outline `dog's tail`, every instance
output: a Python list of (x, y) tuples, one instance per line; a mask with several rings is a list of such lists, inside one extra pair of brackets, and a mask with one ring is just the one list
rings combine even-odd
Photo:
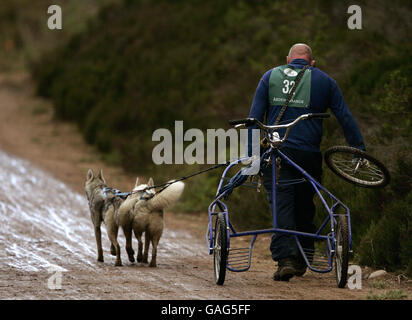
[(175, 204), (182, 194), (184, 189), (185, 183), (179, 181), (172, 184), (166, 188), (161, 192), (148, 201), (147, 206), (150, 211), (160, 210)]

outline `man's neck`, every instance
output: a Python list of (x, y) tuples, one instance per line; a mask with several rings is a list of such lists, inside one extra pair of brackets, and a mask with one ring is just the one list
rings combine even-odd
[(293, 59), (289, 64), (304, 65), (310, 64), (309, 63), (306, 59), (302, 58), (295, 58), (297, 59)]

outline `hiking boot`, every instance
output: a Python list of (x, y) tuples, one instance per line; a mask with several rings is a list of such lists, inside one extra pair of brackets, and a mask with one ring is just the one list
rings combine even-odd
[[(300, 255), (296, 258), (295, 263), (296, 274), (295, 275), (300, 277), (304, 275), (306, 273), (307, 269), (307, 265), (302, 255)], [(314, 257), (307, 257), (309, 265), (310, 263), (311, 265), (313, 258)]]
[(295, 275), (297, 270), (296, 271), (295, 264), (296, 264), (294, 259), (290, 258), (283, 258), (285, 259), (280, 259), (278, 263), (278, 268), (276, 272), (274, 274), (273, 279), (276, 281), (287, 281)]
[(299, 277), (303, 276), (306, 272), (307, 268), (307, 266), (304, 260), (303, 259), (299, 261), (296, 261), (295, 266), (295, 271), (296, 269), (295, 275)]

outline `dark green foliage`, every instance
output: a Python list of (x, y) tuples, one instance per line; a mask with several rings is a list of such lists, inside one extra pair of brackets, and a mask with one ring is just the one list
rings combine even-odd
[[(359, 245), (359, 260), (365, 263), (395, 269), (411, 268), (410, 208), (411, 204), (410, 188), (411, 166), (410, 162), (411, 70), (409, 30), (403, 26), (411, 19), (410, 3), (405, 1), (391, 7), (381, 1), (363, 1), (364, 15), (364, 30), (350, 31), (346, 25), (348, 2), (313, 1), (226, 1), (127, 1), (121, 6), (111, 6), (101, 11), (98, 18), (89, 22), (87, 31), (73, 37), (68, 44), (46, 55), (31, 66), (39, 94), (49, 97), (54, 101), (56, 117), (77, 122), (87, 142), (97, 146), (109, 162), (121, 164), (128, 172), (154, 176), (157, 183), (197, 171), (204, 167), (196, 165), (154, 165), (150, 154), (157, 143), (150, 138), (156, 128), (174, 129), (174, 120), (184, 120), (185, 129), (229, 128), (227, 120), (247, 116), (256, 86), (262, 74), (276, 65), (283, 64), (290, 46), (297, 42), (306, 42), (312, 47), (318, 66), (337, 80), (353, 113), (358, 121), (367, 144), (367, 150), (388, 165), (392, 174), (392, 184), (384, 190), (370, 190), (355, 187), (339, 179), (325, 168), (324, 185), (346, 203), (351, 210), (355, 253)], [(271, 223), (265, 194), (245, 189), (233, 194), (228, 203), (234, 224), (242, 228), (267, 227)], [(177, 209), (188, 212), (204, 212), (214, 195), (221, 170), (190, 179), (183, 200)], [(325, 121), (323, 148), (345, 143), (336, 119)], [(322, 221), (318, 212), (317, 221)]]
[(391, 203), (382, 213), (382, 218), (377, 222), (371, 224), (359, 247), (359, 255), (361, 263), (380, 268), (385, 268), (391, 271), (408, 270), (409, 275), (412, 267), (412, 232), (411, 228), (412, 220), (412, 193), (409, 193), (406, 198)]

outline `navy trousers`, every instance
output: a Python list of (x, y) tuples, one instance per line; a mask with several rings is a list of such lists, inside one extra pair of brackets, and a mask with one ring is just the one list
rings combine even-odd
[[(312, 233), (316, 232), (316, 227), (313, 222), (315, 213), (315, 206), (313, 202), (315, 191), (309, 182), (287, 185), (279, 185), (276, 192), (277, 228), (293, 230)], [(322, 156), (320, 152), (310, 152), (289, 148), (282, 148), (281, 151), (320, 183), (322, 172)], [(277, 261), (287, 257), (301, 257), (294, 236), (289, 235), (282, 233), (274, 233), (272, 237), (270, 248), (273, 260)], [(303, 177), (301, 173), (291, 165), (282, 159), (280, 166), (278, 180), (298, 179)], [(273, 204), (272, 197), (272, 169), (271, 166), (262, 170), (264, 175), (263, 182), (271, 209)], [(314, 239), (307, 237), (299, 237), (301, 245), (305, 248), (314, 249)]]

